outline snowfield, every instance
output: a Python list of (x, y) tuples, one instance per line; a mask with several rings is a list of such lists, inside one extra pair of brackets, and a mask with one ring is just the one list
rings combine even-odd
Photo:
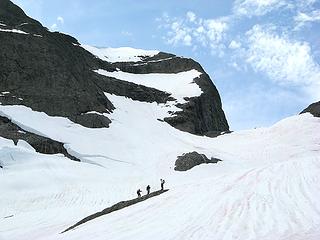
[(135, 62), (142, 61), (144, 57), (151, 57), (156, 55), (160, 52), (156, 50), (147, 50), (137, 49), (129, 47), (113, 48), (100, 48), (84, 44), (80, 46), (82, 47), (97, 57), (105, 61), (112, 62)]
[[(117, 109), (107, 116), (113, 119), (109, 129), (88, 129), (61, 117), (52, 117), (23, 106), (0, 106), (0, 115), (9, 118), (24, 129), (65, 143), (69, 152), (80, 158), (83, 162), (79, 163), (70, 160), (61, 155), (47, 155), (36, 153), (26, 142), (20, 141), (16, 147), (12, 141), (0, 137), (0, 164), (4, 166), (0, 171), (1, 192), (0, 205), (0, 240), (58, 240), (76, 240), (133, 239), (138, 240), (151, 239), (194, 239), (198, 240), (217, 239), (227, 240), (231, 239), (262, 240), (272, 239), (291, 240), (317, 240), (320, 235), (320, 119), (307, 114), (287, 118), (269, 128), (242, 131), (224, 135), (214, 139), (196, 136), (180, 131), (157, 119), (167, 116), (167, 106), (160, 104), (139, 102), (123, 97), (107, 94)], [(96, 219), (80, 226), (69, 232), (59, 233), (88, 215), (101, 210), (123, 200), (134, 198), (139, 187), (144, 191), (147, 184), (151, 184), (151, 190), (159, 189), (160, 178), (166, 178), (166, 186), (170, 191), (161, 195)], [(173, 168), (177, 156), (190, 151), (197, 151), (211, 157), (218, 157), (224, 161), (217, 164), (201, 165), (186, 172), (175, 172)]]
[(95, 71), (99, 74), (106, 76), (115, 78), (119, 80), (130, 82), (148, 87), (154, 88), (171, 94), (179, 103), (185, 103), (184, 97), (196, 97), (201, 95), (202, 91), (198, 85), (193, 80), (201, 76), (201, 72), (194, 69), (186, 72), (182, 72), (174, 74), (155, 73), (145, 74), (136, 74), (119, 71), (109, 72), (105, 70), (100, 69)]
[[(179, 111), (174, 100), (166, 104), (147, 103), (105, 93), (116, 108), (112, 113), (99, 113), (113, 120), (109, 128), (91, 129), (74, 123), (67, 118), (51, 116), (24, 106), (0, 106), (0, 116), (5, 116), (24, 130), (62, 142), (69, 153), (79, 158), (82, 162), (75, 162), (61, 155), (48, 155), (37, 153), (27, 142), (19, 141), (16, 147), (11, 140), (0, 138), (0, 177), (1, 187), (0, 210), (0, 240), (76, 240), (133, 239), (137, 240), (154, 239), (185, 239), (203, 240), (212, 239), (233, 240), (237, 239), (256, 240), (278, 239), (283, 240), (311, 240), (320, 239), (320, 119), (307, 114), (287, 118), (270, 127), (237, 132), (214, 138), (197, 136), (177, 130), (161, 120), (169, 116), (170, 111)], [(180, 103), (186, 102), (185, 97), (199, 96), (203, 92), (193, 80), (202, 74), (195, 70), (173, 74), (132, 74), (119, 71), (113, 72), (97, 70), (99, 74), (161, 90), (169, 93)], [(150, 183), (152, 191), (160, 189), (160, 178), (164, 178), (170, 191), (137, 204), (90, 221), (68, 232), (60, 234), (65, 229), (87, 216), (121, 201), (136, 198), (136, 189), (141, 188), (145, 194), (145, 187)], [(200, 165), (186, 172), (176, 172), (173, 167), (178, 156), (191, 151), (195, 151), (224, 160), (216, 164)], [(153, 52), (145, 52), (123, 49), (110, 53), (106, 49), (95, 54), (111, 59), (108, 54), (118, 60), (128, 61), (128, 56), (133, 61), (139, 61), (137, 56), (157, 54)]]

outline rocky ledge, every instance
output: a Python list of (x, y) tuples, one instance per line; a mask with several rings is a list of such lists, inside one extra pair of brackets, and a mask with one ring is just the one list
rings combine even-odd
[(66, 229), (62, 232), (60, 233), (64, 233), (73, 229), (87, 222), (102, 216), (128, 207), (146, 200), (153, 197), (157, 196), (164, 193), (168, 191), (168, 189), (163, 189), (165, 190), (160, 190), (156, 191), (144, 196), (129, 200), (119, 202), (110, 207), (107, 208), (101, 211), (88, 216), (81, 220), (75, 224)]

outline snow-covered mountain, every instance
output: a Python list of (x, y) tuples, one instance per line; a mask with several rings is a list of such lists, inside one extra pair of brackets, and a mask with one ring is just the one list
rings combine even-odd
[[(320, 120), (317, 116), (318, 107), (307, 108), (302, 114), (285, 119), (271, 127), (230, 133), (218, 92), (209, 77), (196, 61), (161, 52), (128, 48), (98, 48), (81, 44), (75, 39), (62, 33), (51, 33), (38, 22), (26, 16), (23, 11), (9, 1), (0, 0), (0, 167), (0, 240), (56, 240), (151, 239), (247, 239), (315, 240), (320, 238)], [(145, 186), (150, 185), (152, 192), (160, 189), (160, 178), (166, 180), (165, 187), (169, 191), (89, 221), (65, 233), (60, 233), (87, 216), (125, 200), (134, 199), (139, 188), (146, 194)], [(190, 170), (184, 171), (175, 171), (177, 157)]]

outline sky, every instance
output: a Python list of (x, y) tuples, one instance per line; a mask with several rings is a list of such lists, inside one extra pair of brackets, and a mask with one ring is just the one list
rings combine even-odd
[(320, 0), (183, 0), (141, 0), (137, 1), (127, 0), (27, 0), (14, 0), (28, 15), (38, 20), (52, 31), (60, 31), (76, 37), (80, 43), (101, 47), (121, 47), (126, 46), (145, 49), (154, 49), (196, 59), (210, 76), (219, 91), (223, 105), (231, 130), (238, 130), (269, 126), (283, 118), (297, 114), (313, 102), (320, 101)]

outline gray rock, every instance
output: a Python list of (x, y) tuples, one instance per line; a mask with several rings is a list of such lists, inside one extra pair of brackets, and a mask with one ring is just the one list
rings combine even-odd
[(174, 170), (179, 171), (186, 171), (196, 166), (201, 164), (216, 163), (223, 160), (215, 158), (208, 159), (204, 154), (200, 154), (194, 151), (194, 152), (187, 153), (182, 155), (183, 156), (178, 156), (178, 157), (175, 163), (175, 167)]
[(320, 117), (320, 101), (315, 103), (314, 103), (310, 105), (304, 110), (299, 114), (310, 112), (308, 113), (310, 113), (314, 116), (316, 117)]
[(108, 118), (102, 115), (94, 113), (85, 114), (72, 116), (69, 117), (72, 121), (82, 125), (83, 126), (90, 128), (101, 128), (105, 127), (107, 128), (111, 122), (112, 121)]

